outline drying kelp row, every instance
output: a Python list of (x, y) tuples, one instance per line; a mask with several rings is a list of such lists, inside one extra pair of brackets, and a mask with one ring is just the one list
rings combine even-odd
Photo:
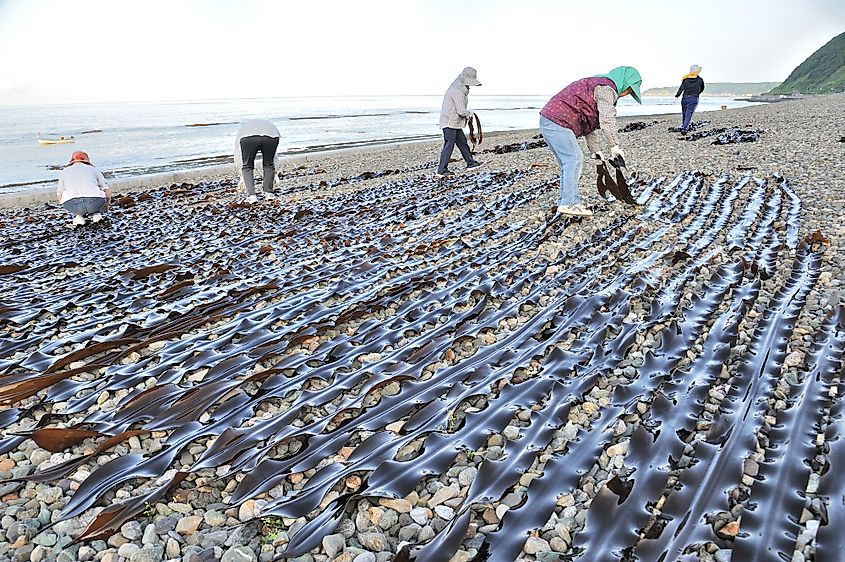
[[(84, 229), (70, 238), (54, 216), (16, 227), (2, 250), (0, 372), (4, 453), (17, 451), (31, 439), (58, 456), (17, 478), (32, 483), (79, 482), (53, 525), (76, 516), (87, 522), (77, 541), (106, 537), (185, 493), (217, 494), (240, 510), (242, 524), (264, 516), (285, 534), (275, 555), (291, 558), (312, 550), (334, 557), (362, 548), (408, 560), (551, 558), (673, 560), (686, 551), (707, 552), (719, 547), (775, 558), (801, 548), (805, 506), (814, 521), (841, 521), (841, 510), (806, 484), (817, 478), (834, 496), (842, 449), (835, 440), (827, 451), (812, 432), (835, 422), (845, 326), (842, 309), (807, 334), (817, 342), (803, 369), (789, 361), (806, 303), (821, 281), (822, 235), (800, 238), (800, 201), (786, 179), (686, 173), (632, 185), (638, 208), (607, 202), (605, 223), (570, 219), (546, 224), (536, 201), (557, 183), (534, 168), (437, 180), (407, 170), (328, 182), (344, 188), (290, 204), (233, 207), (218, 198), (230, 182), (164, 188), (139, 197), (106, 228)], [(839, 541), (823, 526), (817, 541), (820, 551)], [(90, 254), (74, 251), (87, 239), (97, 239)], [(150, 205), (167, 205), (168, 213), (147, 214)]]

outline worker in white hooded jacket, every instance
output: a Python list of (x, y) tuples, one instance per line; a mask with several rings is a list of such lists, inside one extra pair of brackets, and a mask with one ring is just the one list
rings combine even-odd
[(440, 117), (439, 125), (443, 132), (444, 140), (444, 145), (441, 152), (437, 173), (438, 177), (447, 177), (455, 174), (448, 170), (448, 163), (456, 144), (466, 163), (467, 171), (479, 167), (484, 163), (475, 160), (471, 152), (465, 135), (462, 128), (473, 113), (468, 108), (468, 95), (470, 86), (480, 86), (475, 68), (466, 67), (448, 89), (444, 97)]

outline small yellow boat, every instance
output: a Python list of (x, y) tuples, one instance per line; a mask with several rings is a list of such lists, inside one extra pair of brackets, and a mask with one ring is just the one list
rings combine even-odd
[(41, 145), (47, 145), (60, 144), (71, 143), (75, 142), (75, 138), (71, 135), (67, 136), (61, 135), (52, 135), (48, 137), (43, 137), (39, 134), (37, 134), (37, 142)]

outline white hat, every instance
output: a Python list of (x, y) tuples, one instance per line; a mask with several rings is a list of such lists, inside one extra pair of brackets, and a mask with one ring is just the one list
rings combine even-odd
[(697, 73), (701, 71), (702, 69), (702, 67), (697, 64), (693, 64), (690, 68), (690, 73)]

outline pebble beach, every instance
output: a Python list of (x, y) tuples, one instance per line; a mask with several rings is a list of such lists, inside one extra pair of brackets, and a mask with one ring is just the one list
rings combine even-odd
[(701, 129), (731, 128), (760, 130), (759, 141), (714, 146), (709, 136), (692, 142), (671, 131), (677, 116), (635, 117), (645, 128), (620, 134), (638, 206), (599, 197), (595, 169), (586, 162), (579, 189), (595, 217), (551, 219), (559, 175), (553, 155), (533, 130), (490, 134), (476, 150), (485, 167), (442, 180), (433, 176), (441, 141), (421, 142), (367, 152), (328, 154), (278, 169), (277, 196), (249, 206), (232, 175), (116, 193), (106, 220), (75, 229), (55, 202), (0, 210), (0, 561), (293, 561), (298, 562), (650, 560), (829, 560), (841, 555), (843, 445), (841, 385), (845, 324), (842, 296), (845, 265), (845, 95), (834, 95), (695, 115)]

